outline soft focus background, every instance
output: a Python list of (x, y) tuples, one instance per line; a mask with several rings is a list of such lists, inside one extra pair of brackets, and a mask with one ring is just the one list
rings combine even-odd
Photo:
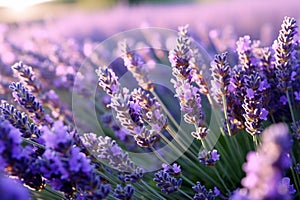
[[(260, 38), (263, 42), (268, 43), (275, 38), (278, 29), (283, 17), (287, 15), (298, 18), (300, 14), (299, 9), (300, 4), (298, 0), (254, 0), (250, 1), (246, 0), (189, 0), (185, 1), (181, 0), (103, 0), (99, 1), (93, 0), (54, 0), (32, 6), (37, 0), (25, 1), (10, 1), (2, 0), (0, 3), (0, 22), (14, 24), (18, 22), (33, 21), (36, 25), (42, 20), (46, 20), (48, 34), (55, 34), (68, 36), (85, 37), (91, 36), (95, 39), (102, 40), (115, 33), (126, 30), (139, 27), (153, 26), (167, 28), (176, 28), (180, 25), (190, 24), (193, 31), (204, 41), (208, 39), (207, 36), (208, 30), (215, 28), (222, 30), (229, 35), (231, 31), (238, 35), (250, 34), (255, 38)], [(15, 34), (21, 34), (14, 31)]]

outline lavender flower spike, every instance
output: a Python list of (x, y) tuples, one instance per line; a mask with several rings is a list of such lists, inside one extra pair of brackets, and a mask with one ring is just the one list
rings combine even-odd
[(27, 138), (35, 138), (40, 136), (41, 134), (39, 129), (37, 125), (29, 121), (29, 117), (24, 113), (19, 112), (13, 105), (11, 105), (4, 101), (2, 101), (0, 105), (0, 115), (1, 115), (7, 120), (16, 128), (22, 133), (22, 137)]
[(67, 127), (60, 121), (56, 121), (51, 129), (45, 126), (43, 128), (43, 134), (42, 138), (45, 140), (46, 150), (43, 155), (43, 159), (41, 162), (41, 171), (51, 186), (55, 189), (63, 192), (65, 196), (71, 199), (77, 196), (83, 197), (86, 199), (103, 199), (110, 193), (110, 185), (101, 183), (101, 178), (94, 170), (95, 167), (92, 165), (90, 160), (78, 147), (74, 146), (74, 141), (72, 135), (74, 133), (69, 133)]
[(122, 55), (124, 62), (124, 64), (127, 68), (133, 75), (134, 77), (137, 81), (140, 86), (145, 90), (153, 90), (153, 86), (154, 87), (150, 80), (148, 76), (148, 71), (149, 71), (146, 65), (145, 66), (145, 62), (140, 55), (130, 50), (125, 40), (121, 43), (122, 49)]
[(200, 182), (197, 182), (197, 185), (193, 186), (192, 188), (196, 193), (193, 198), (195, 200), (214, 200), (216, 198), (217, 194), (216, 194), (210, 189), (211, 190), (207, 190), (203, 184), (202, 186)]
[(1, 174), (0, 177), (0, 189), (1, 199), (4, 200), (29, 200), (30, 198), (29, 192), (27, 188), (22, 185), (19, 181), (6, 177), (5, 176)]
[(105, 67), (99, 67), (96, 71), (97, 74), (99, 78), (99, 85), (108, 95), (112, 96), (118, 94), (120, 91), (120, 84), (118, 80), (118, 78), (115, 74), (112, 69)]
[(87, 133), (80, 137), (80, 138), (83, 143), (83, 144), (90, 152), (93, 155), (98, 159), (103, 161), (107, 164), (118, 170), (122, 173), (123, 173), (122, 180), (126, 181), (137, 182), (143, 175), (143, 171), (144, 170), (139, 167), (135, 166), (134, 162), (128, 157), (128, 154), (123, 152), (123, 151), (114, 140), (107, 136), (106, 137), (98, 136), (98, 138), (95, 134), (91, 133)]
[(162, 192), (167, 194), (172, 193), (178, 191), (181, 186), (182, 182), (182, 180), (181, 178), (177, 179), (173, 176), (175, 176), (178, 174), (174, 173), (180, 166), (175, 165), (174, 164), (172, 169), (166, 169), (166, 166), (163, 165), (164, 169), (159, 171), (156, 173), (155, 174), (155, 178), (153, 179), (156, 183), (157, 181), (157, 186), (160, 187)]
[(163, 112), (162, 108), (160, 104), (156, 99), (155, 96), (151, 98), (149, 94), (147, 94), (140, 88), (137, 89), (134, 89), (131, 93), (132, 101), (136, 102), (140, 106), (142, 110), (141, 114), (142, 114), (143, 121), (144, 120), (150, 125), (152, 129), (158, 132), (159, 132), (164, 129), (165, 129), (168, 124), (167, 119)]
[(288, 155), (290, 150), (291, 144), (288, 133), (288, 129), (286, 125), (282, 123), (272, 125), (265, 130), (262, 135), (262, 144), (258, 147), (257, 153), (253, 152), (248, 153), (247, 158), (247, 163), (242, 167), (246, 173), (246, 177), (242, 180), (242, 184), (248, 191), (247, 197), (252, 200), (269, 199), (291, 199), (291, 198), (288, 186), (285, 181), (283, 185), (282, 180), (285, 170), (290, 167), (291, 163), (291, 159)]
[(230, 84), (230, 68), (229, 64), (227, 60), (227, 52), (225, 53), (216, 55), (213, 62), (212, 61), (211, 68), (213, 80), (210, 82), (212, 82), (213, 90), (213, 96), (218, 103), (222, 105), (223, 104), (222, 100), (222, 96), (224, 96), (228, 95), (229, 92), (228, 87)]
[(52, 119), (47, 115), (45, 113), (44, 109), (42, 105), (34, 95), (30, 92), (29, 92), (27, 88), (23, 86), (23, 84), (19, 82), (15, 83), (14, 82), (10, 85), (10, 89), (14, 90), (13, 91), (13, 96), (18, 103), (25, 109), (33, 115), (35, 120), (37, 123), (44, 122), (47, 124), (51, 124), (52, 123)]
[(213, 149), (215, 150), (209, 151), (204, 150), (200, 152), (199, 153), (198, 158), (200, 163), (208, 166), (214, 166), (216, 162), (220, 159), (220, 155), (218, 154), (217, 150)]
[(24, 85), (28, 88), (29, 88), (32, 93), (36, 93), (40, 92), (41, 88), (41, 84), (38, 81), (36, 77), (34, 71), (33, 73), (32, 67), (28, 66), (24, 64), (21, 61), (16, 63), (12, 66), (12, 68), (19, 77)]
[(189, 83), (187, 79), (181, 82), (180, 81), (176, 82), (177, 81), (172, 80), (176, 89), (176, 92), (175, 97), (177, 97), (180, 101), (180, 106), (182, 111), (186, 113), (184, 115), (184, 119), (187, 123), (191, 124), (194, 124), (196, 128), (196, 131), (191, 133), (193, 137), (200, 140), (204, 138), (209, 132), (205, 125), (204, 118), (204, 114), (202, 110), (201, 99), (199, 92), (198, 94), (198, 89)]
[(117, 198), (121, 200), (129, 200), (133, 199), (134, 189), (130, 184), (126, 185), (124, 188), (120, 185), (118, 184), (115, 190), (114, 191), (114, 196)]
[(138, 145), (143, 147), (147, 147), (151, 146), (159, 140), (159, 136), (158, 132), (154, 129), (148, 129), (144, 124), (141, 113), (141, 109), (142, 109), (140, 105), (132, 99), (127, 88), (123, 88), (122, 92), (116, 95), (111, 99), (111, 103), (110, 106), (115, 110), (117, 115), (116, 118), (118, 119), (122, 126), (126, 128), (135, 139), (136, 140)]
[(288, 91), (291, 86), (292, 77), (292, 73), (296, 65), (295, 64), (295, 43), (294, 39), (297, 34), (297, 30), (296, 19), (288, 17), (285, 17), (283, 23), (282, 23), (278, 38), (273, 45), (273, 48), (275, 52), (275, 64), (274, 68), (278, 86), (281, 91)]

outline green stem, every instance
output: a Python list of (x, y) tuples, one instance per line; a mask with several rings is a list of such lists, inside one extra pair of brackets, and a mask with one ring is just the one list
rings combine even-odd
[(292, 105), (290, 95), (289, 97), (289, 93), (287, 89), (286, 94), (288, 101), (288, 103), (289, 107), (293, 122), (294, 124), (296, 122), (294, 114)]
[(273, 114), (269, 115), (271, 116), (271, 119), (273, 123), (276, 123), (276, 121)]
[(191, 200), (193, 200), (193, 198), (182, 190), (179, 189), (178, 191), (186, 197)]
[[(160, 161), (170, 166), (171, 167), (169, 163), (155, 150), (153, 146), (150, 147), (151, 149)], [(182, 174), (182, 178), (189, 183), (189, 184), (194, 185), (194, 183), (188, 179), (188, 178), (183, 175)]]
[(226, 124), (227, 129), (229, 136), (233, 136), (232, 135), (229, 122), (228, 118), (227, 107), (227, 102), (225, 96), (226, 95), (222, 95), (223, 106), (223, 110)]
[(153, 90), (150, 91), (152, 94), (157, 100), (160, 104), (163, 110), (167, 115), (168, 117), (174, 125), (178, 130), (181, 130), (181, 128), (175, 119), (171, 114), (160, 98), (153, 89)]
[(159, 197), (160, 200), (167, 200), (162, 196), (150, 186), (145, 182), (142, 180), (141, 179), (141, 183), (154, 194), (158, 197)]
[(33, 141), (26, 138), (21, 137), (23, 138), (22, 139), (25, 143), (30, 144), (42, 149), (46, 149), (46, 147), (38, 143)]
[[(295, 173), (295, 171), (293, 167), (291, 166), (290, 168), (292, 172), (292, 174), (296, 188), (296, 189), (298, 193), (300, 192), (299, 188), (300, 186), (299, 184), (300, 182), (298, 173)], [(293, 162), (291, 163), (297, 163), (297, 162), (295, 158), (293, 151), (291, 155), (292, 156), (292, 160)]]
[(224, 181), (220, 175), (218, 171), (218, 169), (217, 171), (215, 167), (213, 167), (213, 169), (215, 173), (221, 182), (221, 183), (227, 192), (230, 193), (230, 191), (226, 185)]
[(255, 146), (255, 150), (256, 150), (259, 144), (258, 140), (258, 136), (256, 135), (252, 135), (254, 144)]
[(57, 191), (52, 189), (52, 188), (47, 185), (44, 189), (45, 191), (49, 192), (49, 193), (54, 195), (58, 197), (60, 199), (68, 200), (66, 199), (68, 198), (65, 198), (63, 194)]

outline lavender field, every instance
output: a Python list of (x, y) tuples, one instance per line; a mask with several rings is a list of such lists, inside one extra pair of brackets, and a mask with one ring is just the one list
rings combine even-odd
[(245, 200), (300, 199), (300, 41), (299, 37), (300, 7), (298, 0), (254, 1), (241, 0), (189, 1), (145, 1), (123, 0), (105, 1), (56, 0), (40, 3), (24, 4), (32, 1), (0, 1), (0, 200), (114, 199), (129, 200), (133, 199), (152, 200), (182, 199), (211, 200), (218, 199)]

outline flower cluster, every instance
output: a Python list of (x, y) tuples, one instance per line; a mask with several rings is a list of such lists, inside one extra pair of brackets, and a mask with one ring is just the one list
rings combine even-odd
[(200, 181), (199, 183), (198, 181), (197, 184), (191, 188), (196, 192), (196, 193), (193, 198), (195, 200), (201, 200), (205, 199), (210, 200), (214, 200), (219, 194), (219, 192), (216, 188), (215, 191), (209, 190), (206, 189), (205, 186), (201, 185)]
[(284, 171), (291, 165), (291, 161), (289, 157), (289, 153), (291, 145), (290, 140), (288, 134), (288, 130), (287, 126), (281, 123), (282, 124), (276, 124), (269, 127), (264, 131), (262, 140), (262, 144), (259, 148), (257, 152), (252, 152), (248, 153), (247, 158), (247, 163), (243, 167), (244, 171), (248, 174), (246, 176), (242, 181), (242, 185), (248, 189), (247, 197), (250, 199), (277, 199), (275, 198), (285, 199), (290, 196), (290, 187), (285, 180), (281, 181)]
[(71, 136), (68, 132), (67, 128), (60, 120), (54, 123), (52, 130), (44, 126), (42, 130), (45, 143), (46, 150), (41, 161), (41, 171), (49, 184), (55, 189), (64, 192), (67, 197), (72, 198), (78, 196), (82, 196), (86, 198), (97, 199), (103, 199), (110, 193), (110, 184), (102, 184), (100, 178), (93, 169), (94, 169), (89, 160), (84, 153), (82, 153), (78, 147), (73, 147), (73, 141)]
[(144, 172), (142, 168), (135, 166), (134, 162), (132, 162), (128, 156), (128, 154), (123, 152), (122, 150), (115, 141), (108, 137), (97, 136), (92, 133), (88, 133), (90, 134), (85, 134), (81, 136), (81, 140), (83, 144), (89, 151), (93, 155), (98, 159), (105, 163), (104, 164), (108, 165), (116, 169), (120, 172), (119, 177), (122, 181), (126, 181), (135, 182), (139, 181), (142, 177)]
[(215, 165), (216, 161), (218, 161), (220, 159), (220, 155), (218, 154), (217, 150), (213, 149), (215, 150), (209, 151), (203, 150), (200, 152), (199, 153), (198, 158), (200, 163), (204, 165), (211, 166)]
[(182, 180), (181, 178), (177, 179), (173, 176), (179, 175), (177, 174), (180, 173), (180, 166), (179, 166), (175, 163), (174, 163), (173, 167), (169, 167), (164, 164), (163, 165), (163, 170), (158, 171), (155, 175), (154, 181), (157, 182), (157, 186), (160, 187), (162, 192), (167, 194), (172, 193), (179, 190), (181, 186), (182, 182)]
[(0, 185), (1, 199), (6, 200), (14, 199), (15, 200), (28, 200), (29, 198), (29, 192), (19, 181), (6, 177), (3, 175), (1, 175), (0, 180)]
[(20, 180), (26, 185), (37, 190), (43, 189), (45, 185), (44, 181), (39, 171), (39, 167), (35, 161), (37, 156), (31, 146), (21, 147), (22, 138), (21, 140), (21, 134), (18, 129), (14, 128), (8, 121), (4, 120), (0, 117), (0, 141), (1, 145), (0, 158), (1, 161), (0, 166), (3, 171), (3, 169), (11, 176), (19, 177)]
[(124, 63), (124, 64), (127, 68), (133, 75), (136, 80), (137, 80), (139, 85), (145, 90), (153, 90), (153, 84), (149, 79), (148, 75), (149, 69), (145, 64), (145, 62), (140, 55), (134, 52), (130, 51), (130, 50), (125, 40), (121, 45), (122, 47), (122, 56)]
[[(195, 125), (196, 131), (191, 133), (193, 137), (194, 137), (200, 140), (205, 138), (209, 131), (206, 126), (204, 119), (204, 114), (202, 110), (201, 100), (200, 93), (200, 88), (193, 85), (193, 82), (199, 85), (203, 86), (202, 82), (203, 82), (202, 76), (200, 72), (195, 65), (195, 61), (194, 60), (190, 62), (191, 57), (192, 59), (192, 54), (190, 50), (191, 41), (187, 33), (187, 27), (179, 27), (179, 35), (177, 39), (177, 44), (175, 49), (169, 52), (169, 60), (171, 64), (172, 68), (172, 73), (176, 80), (172, 79), (171, 81), (174, 85), (176, 92), (175, 97), (179, 98), (181, 110), (185, 113), (184, 118), (187, 123)], [(202, 91), (208, 91), (202, 88)]]

